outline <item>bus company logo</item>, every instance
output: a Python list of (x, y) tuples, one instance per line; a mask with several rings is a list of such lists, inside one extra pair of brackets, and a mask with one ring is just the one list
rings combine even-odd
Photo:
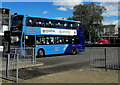
[(75, 30), (71, 30), (59, 29), (46, 28), (41, 28), (41, 35), (42, 33), (45, 34), (50, 34), (63, 35), (77, 35), (77, 31)]
[(43, 33), (45, 33), (45, 30), (43, 30)]
[(52, 29), (43, 29), (42, 32), (45, 33), (54, 33), (56, 31)]
[(76, 34), (76, 31), (74, 31), (74, 34)]
[(46, 30), (47, 33), (51, 32), (55, 32), (55, 30), (49, 29)]
[(59, 33), (62, 34), (70, 34), (70, 31), (64, 31), (60, 30)]

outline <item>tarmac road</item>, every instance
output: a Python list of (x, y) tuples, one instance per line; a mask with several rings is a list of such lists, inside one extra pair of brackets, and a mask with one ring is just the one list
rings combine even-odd
[(87, 54), (84, 52), (81, 53), (76, 54), (78, 55), (65, 54), (67, 55), (57, 55), (47, 56), (43, 58), (37, 58), (37, 61), (38, 63), (41, 62), (45, 65), (41, 66), (37, 66), (21, 69), (19, 71), (19, 77), (22, 79), (29, 79), (40, 76), (44, 75), (57, 73), (71, 70), (78, 69), (82, 69), (88, 67), (89, 67), (89, 57), (85, 55)]
[[(105, 65), (105, 54), (104, 50), (105, 52), (105, 47), (97, 47), (91, 48), (93, 49), (87, 47), (85, 51), (86, 52), (81, 52), (76, 55), (72, 55), (68, 54), (64, 55), (57, 55), (47, 56), (42, 58), (38, 58), (37, 61), (38, 62), (43, 62), (44, 64), (44, 66), (40, 68), (47, 68), (61, 66), (68, 65), (72, 65), (78, 67), (76, 66), (77, 64), (79, 69), (79, 66), (84, 68), (87, 66), (89, 66), (91, 62), (90, 62), (91, 60), (95, 62), (92, 63), (100, 64), (102, 66), (104, 63)], [(118, 65), (119, 65), (119, 51), (120, 49), (116, 48), (118, 47), (107, 47), (106, 50), (106, 64), (111, 66), (115, 66), (114, 67)], [(69, 67), (72, 68), (72, 67), (73, 66)]]
[(77, 55), (65, 54), (67, 55), (56, 55), (48, 56), (43, 58), (39, 58), (38, 57), (37, 62), (41, 62), (44, 63), (44, 66), (40, 68), (45, 68), (54, 67), (68, 65), (76, 64), (80, 64), (84, 63), (85, 64), (86, 62), (86, 66), (89, 61), (89, 56), (86, 56), (85, 52), (80, 52), (82, 53), (78, 53)]

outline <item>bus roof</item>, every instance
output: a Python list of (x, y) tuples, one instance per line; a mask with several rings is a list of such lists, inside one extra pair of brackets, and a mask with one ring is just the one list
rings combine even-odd
[(52, 18), (44, 17), (36, 16), (26, 15), (26, 17), (32, 17), (39, 18), (50, 19), (55, 20), (64, 21), (73, 22), (80, 23), (80, 21), (69, 20), (61, 19)]

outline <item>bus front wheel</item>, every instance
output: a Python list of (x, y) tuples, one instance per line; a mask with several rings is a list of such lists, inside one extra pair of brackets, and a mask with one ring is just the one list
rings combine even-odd
[(45, 54), (44, 50), (42, 49), (41, 48), (38, 52), (38, 54), (39, 58), (43, 57)]
[(72, 53), (73, 55), (77, 54), (77, 49), (75, 48), (72, 49)]

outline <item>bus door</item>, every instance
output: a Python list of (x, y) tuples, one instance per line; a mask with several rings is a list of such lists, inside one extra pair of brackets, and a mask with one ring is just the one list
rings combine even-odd
[(25, 35), (25, 47), (35, 47), (35, 35)]

